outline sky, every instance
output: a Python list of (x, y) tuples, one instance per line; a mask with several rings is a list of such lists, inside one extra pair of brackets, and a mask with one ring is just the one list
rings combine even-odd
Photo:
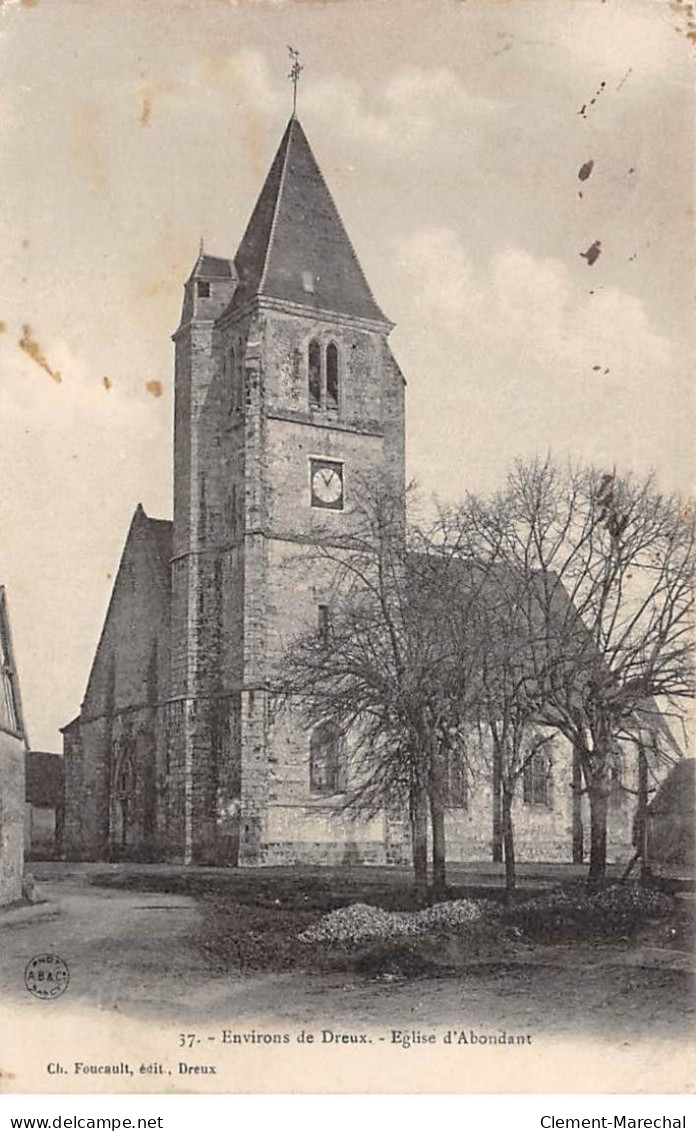
[(301, 51), (300, 117), (380, 307), (396, 324), (390, 340), (407, 380), (407, 473), (444, 502), (499, 487), (512, 460), (542, 452), (656, 476), (665, 491), (692, 492), (694, 468), (693, 313), (694, 29), (678, 0), (199, 0), (5, 0), (0, 5), (0, 176), (0, 580), (7, 588), (29, 738), (34, 749), (61, 749), (58, 729), (78, 713), (130, 519), (138, 501), (154, 517), (172, 517), (173, 332), (201, 236), (209, 254), (233, 257), (292, 108), (287, 44)]

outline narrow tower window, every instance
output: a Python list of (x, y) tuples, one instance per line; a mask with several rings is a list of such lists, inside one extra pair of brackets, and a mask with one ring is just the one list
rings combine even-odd
[(211, 285), (208, 281), (198, 280), (197, 283), (197, 294), (199, 298), (209, 298), (211, 293)]
[(326, 354), (326, 407), (332, 409), (337, 409), (339, 405), (339, 366), (338, 351), (337, 347), (334, 343), (330, 343), (327, 347)]
[(332, 794), (346, 791), (346, 767), (343, 746), (340, 734), (335, 726), (330, 723), (324, 723), (316, 727), (312, 732), (310, 740), (310, 787), (313, 793)]
[(310, 407), (321, 407), (321, 349), (319, 344), (315, 339), (309, 342), (308, 355), (309, 399)]

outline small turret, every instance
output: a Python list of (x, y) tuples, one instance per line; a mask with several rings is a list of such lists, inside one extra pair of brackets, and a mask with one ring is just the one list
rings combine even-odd
[(201, 240), (201, 245), (198, 257), (191, 274), (185, 285), (180, 328), (193, 320), (207, 321), (216, 319), (230, 303), (238, 281), (234, 263), (229, 260), (205, 254)]

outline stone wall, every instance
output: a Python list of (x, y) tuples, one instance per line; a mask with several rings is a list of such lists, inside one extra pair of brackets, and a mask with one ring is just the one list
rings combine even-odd
[[(360, 478), (375, 472), (392, 474), (397, 485), (403, 485), (403, 380), (382, 334), (345, 319), (272, 311), (249, 333), (257, 345), (245, 353), (246, 408), (244, 466), (245, 478), (243, 650), (244, 662), (241, 743), (241, 863), (289, 862), (293, 860), (385, 862), (387, 853), (384, 822), (352, 822), (332, 812), (325, 799), (312, 797), (309, 788), (309, 736), (301, 718), (273, 720), (265, 688), (288, 641), (303, 627), (317, 625), (318, 605), (327, 602), (332, 579), (325, 565), (312, 556), (312, 545), (319, 539), (345, 534), (352, 493)], [(307, 355), (310, 340), (339, 346), (340, 399), (338, 409), (313, 409), (309, 404)], [(333, 512), (310, 507), (310, 457), (323, 456), (343, 461), (346, 510)]]

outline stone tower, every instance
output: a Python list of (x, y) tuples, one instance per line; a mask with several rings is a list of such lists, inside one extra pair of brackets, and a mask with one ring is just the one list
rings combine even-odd
[(256, 863), (387, 859), (385, 824), (381, 820), (355, 825), (335, 817), (336, 799), (347, 783), (331, 734), (308, 733), (301, 718), (274, 718), (266, 689), (271, 669), (292, 633), (325, 617), (329, 579), (300, 556), (329, 524), (340, 536), (354, 476), (371, 470), (389, 473), (399, 485), (404, 479), (404, 380), (387, 344), (392, 325), (377, 306), (298, 118), (291, 118), (233, 262), (201, 254), (186, 285), (181, 321), (176, 333), (174, 508), (168, 815), (169, 855), (190, 862)]

